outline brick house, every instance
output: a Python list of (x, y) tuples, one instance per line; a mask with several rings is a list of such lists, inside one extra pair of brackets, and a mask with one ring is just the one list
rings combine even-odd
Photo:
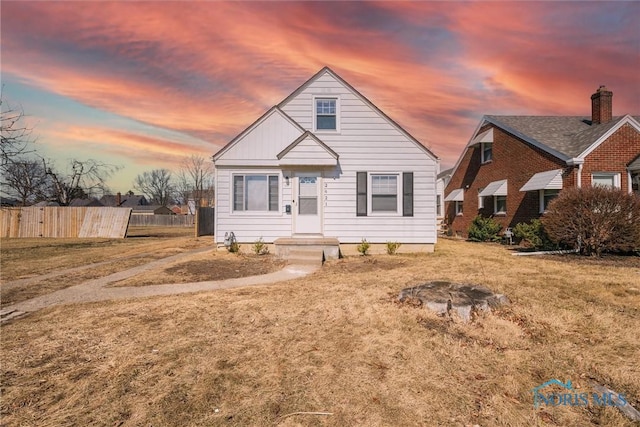
[(471, 222), (477, 214), (493, 217), (505, 228), (514, 226), (520, 222), (527, 222), (542, 215), (547, 205), (563, 188), (596, 185), (608, 185), (639, 194), (640, 170), (640, 116), (612, 116), (612, 92), (601, 86), (592, 96), (592, 117), (564, 116), (504, 116), (488, 115), (483, 118), (456, 164), (445, 190), (445, 220), (452, 233), (465, 236)]

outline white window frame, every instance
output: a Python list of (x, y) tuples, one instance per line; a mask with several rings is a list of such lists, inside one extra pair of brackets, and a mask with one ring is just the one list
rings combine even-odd
[(559, 193), (555, 196), (559, 195), (560, 190), (552, 189), (541, 189), (543, 190), (539, 190), (539, 213), (543, 213), (547, 211), (547, 206), (545, 206), (545, 195), (547, 191), (556, 191)]
[(442, 197), (439, 193), (437, 196), (436, 194), (436, 211), (437, 217), (442, 217)]
[[(484, 209), (484, 197), (479, 195), (478, 196), (478, 209)], [(480, 193), (485, 189), (483, 188), (479, 188), (478, 191), (478, 193)]]
[[(493, 198), (493, 203), (494, 207), (493, 211), (494, 215), (506, 215), (508, 206), (507, 205), (507, 196), (498, 195), (494, 195)], [(498, 198), (504, 198), (504, 203), (505, 209), (501, 211), (498, 211)]]
[(591, 177), (591, 185), (594, 186), (594, 180), (595, 176), (604, 176), (613, 178), (613, 188), (617, 189), (621, 189), (621, 184), (620, 173), (614, 172), (592, 172)]
[[(367, 204), (368, 216), (403, 216), (402, 205), (403, 194), (402, 179), (402, 173), (398, 172), (371, 172), (367, 174)], [(374, 176), (396, 176), (396, 211), (373, 211), (373, 197), (374, 196), (372, 186)]]
[(458, 216), (462, 216), (463, 214), (463, 201), (455, 201), (454, 203), (455, 215)]
[[(283, 180), (280, 172), (272, 171), (238, 171), (231, 173), (230, 186), (230, 215), (247, 216), (276, 216), (282, 214), (282, 194), (283, 190), (282, 185)], [(267, 176), (267, 190), (269, 187), (269, 177), (276, 177), (278, 182), (278, 210), (268, 210), (270, 202), (269, 198), (269, 194), (267, 191), (267, 210), (235, 210), (235, 196), (234, 192), (235, 188), (235, 177), (242, 176), (246, 178), (248, 176)], [(246, 179), (244, 180), (243, 191), (244, 202), (246, 205)]]
[[(336, 95), (314, 95), (313, 98), (313, 114), (312, 118), (313, 128), (314, 133), (340, 133), (340, 128), (341, 106), (340, 97)], [(336, 104), (336, 129), (317, 129), (317, 101), (322, 99), (334, 100)]]
[[(482, 164), (491, 162), (493, 158), (493, 143), (491, 142), (482, 142), (481, 145), (481, 162)], [(491, 155), (489, 159), (485, 159), (485, 147), (489, 147), (491, 150)]]

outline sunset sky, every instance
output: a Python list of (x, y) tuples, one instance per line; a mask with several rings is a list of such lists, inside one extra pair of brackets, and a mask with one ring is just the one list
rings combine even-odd
[(36, 137), (38, 150), (64, 167), (67, 158), (96, 159), (124, 167), (109, 183), (112, 191), (128, 191), (137, 173), (157, 168), (175, 168), (183, 156), (196, 154), (208, 157), (324, 66), (330, 67), (441, 158), (442, 170), (453, 165), (483, 114), (539, 115), (590, 115), (590, 96), (602, 83), (614, 92), (613, 115), (640, 114), (640, 2), (171, 2), (167, 1), (119, 2), (72, 1), (18, 2), (1, 1), (1, 73), (4, 101), (23, 108)]

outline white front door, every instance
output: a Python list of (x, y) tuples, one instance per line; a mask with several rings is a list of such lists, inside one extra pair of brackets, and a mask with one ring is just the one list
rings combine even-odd
[(322, 228), (321, 219), (322, 215), (321, 192), (321, 174), (317, 172), (307, 172), (303, 173), (296, 173), (294, 179), (295, 187), (293, 208), (294, 214), (294, 223), (293, 234), (322, 234)]

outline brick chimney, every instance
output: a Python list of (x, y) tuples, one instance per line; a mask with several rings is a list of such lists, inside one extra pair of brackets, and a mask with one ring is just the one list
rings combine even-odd
[(118, 207), (120, 206), (122, 202), (121, 201), (121, 194), (119, 191), (116, 195), (116, 201), (115, 199), (116, 205), (116, 207)]
[(610, 122), (612, 119), (612, 99), (613, 93), (607, 89), (604, 85), (601, 85), (597, 91), (591, 96), (592, 104), (592, 124), (604, 124)]

